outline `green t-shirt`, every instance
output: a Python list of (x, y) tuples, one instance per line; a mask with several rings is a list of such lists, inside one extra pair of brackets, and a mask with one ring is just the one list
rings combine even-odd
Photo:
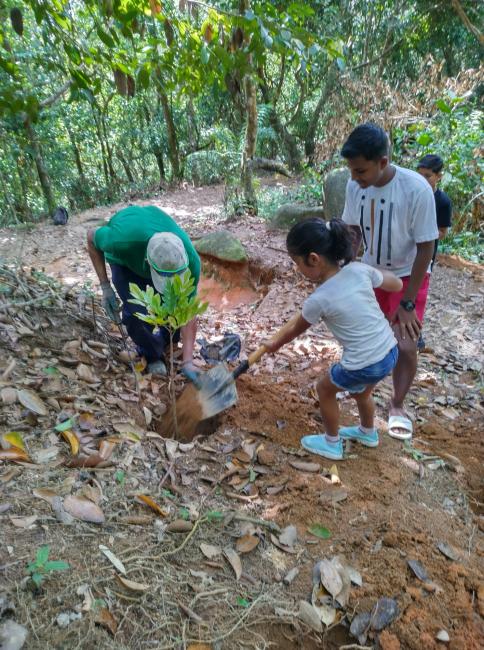
[(178, 236), (183, 242), (188, 258), (189, 268), (197, 287), (200, 275), (200, 259), (187, 233), (176, 224), (174, 220), (161, 210), (153, 206), (140, 207), (136, 206), (131, 206), (116, 213), (106, 225), (97, 229), (94, 235), (94, 244), (97, 249), (103, 252), (107, 261), (124, 266), (143, 278), (147, 279), (151, 278), (150, 267), (146, 259), (147, 244), (152, 235), (161, 232), (169, 232)]

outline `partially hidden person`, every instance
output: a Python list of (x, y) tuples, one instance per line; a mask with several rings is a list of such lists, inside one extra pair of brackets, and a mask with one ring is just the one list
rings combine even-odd
[[(318, 286), (304, 302), (301, 314), (292, 327), (281, 337), (275, 336), (277, 343), (263, 342), (272, 353), (322, 320), (343, 347), (341, 360), (330, 368), (317, 383), (320, 411), (325, 433), (304, 436), (301, 441), (303, 448), (312, 453), (334, 460), (343, 460), (343, 439), (353, 439), (369, 447), (378, 447), (379, 439), (374, 420), (375, 405), (371, 395), (375, 385), (392, 372), (398, 360), (398, 344), (391, 327), (378, 305), (374, 291), (377, 287), (388, 292), (400, 292), (403, 282), (391, 272), (377, 269), (359, 262), (353, 262), (353, 241), (351, 231), (343, 221), (336, 219), (327, 222), (316, 218), (297, 223), (287, 235), (287, 251), (300, 272)], [(356, 401), (360, 419), (359, 425), (339, 428), (339, 408), (336, 394), (347, 390)]]
[(402, 280), (403, 286), (399, 292), (390, 292), (383, 287), (375, 288), (375, 294), (381, 309), (392, 325), (399, 345), (399, 359), (393, 371), (393, 393), (389, 409), (388, 430), (390, 436), (403, 440), (412, 439), (413, 423), (405, 409), (405, 398), (412, 385), (417, 369), (417, 344), (422, 327), (429, 285), (430, 267), (438, 233), (434, 196), (429, 183), (417, 172), (391, 164), (389, 157), (389, 139), (384, 130), (375, 124), (367, 123), (355, 128), (342, 147), (341, 154), (346, 159), (351, 175), (346, 188), (345, 206), (342, 218), (353, 230), (355, 258), (363, 242), (363, 262), (377, 269), (391, 271)]
[[(444, 163), (442, 158), (435, 154), (426, 154), (419, 162), (417, 166), (417, 172), (423, 176), (429, 183), (434, 193), (434, 197), (436, 210), (437, 225), (439, 233), (439, 237), (435, 242), (434, 252), (431, 264), (431, 272), (433, 270), (438, 250), (439, 240), (443, 239), (447, 234), (452, 222), (452, 202), (448, 195), (437, 186), (442, 179)], [(425, 350), (425, 342), (421, 333), (418, 342), (418, 351)]]
[(433, 269), (438, 249), (439, 240), (445, 238), (452, 223), (452, 202), (448, 195), (442, 190), (438, 186), (442, 178), (444, 164), (443, 160), (440, 156), (433, 154), (426, 154), (419, 162), (417, 166), (417, 172), (425, 178), (431, 186), (434, 196), (437, 224), (439, 235), (435, 242), (434, 252), (431, 267)]
[[(200, 276), (200, 259), (188, 235), (168, 214), (153, 206), (130, 206), (114, 214), (106, 225), (89, 231), (87, 237), (88, 251), (101, 285), (103, 309), (113, 322), (124, 324), (130, 337), (136, 345), (139, 354), (146, 358), (148, 373), (162, 376), (167, 374), (165, 350), (169, 342), (169, 331), (161, 326), (155, 334), (153, 326), (140, 320), (134, 313), (145, 311), (139, 305), (132, 305), (129, 284), (134, 283), (144, 290), (149, 285), (162, 295), (169, 279), (191, 271), (196, 289)], [(182, 340), (182, 371), (188, 379), (197, 382), (197, 372), (193, 362), (193, 351), (197, 328), (196, 317), (175, 334), (175, 341)], [(106, 261), (111, 269), (112, 285), (108, 277)], [(122, 318), (118, 315), (122, 305)]]

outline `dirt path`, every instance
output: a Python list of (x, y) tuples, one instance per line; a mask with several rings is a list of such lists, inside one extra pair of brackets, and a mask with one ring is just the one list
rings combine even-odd
[[(49, 414), (30, 424), (18, 402), (5, 405), (0, 421), (0, 433), (20, 429), (32, 453), (64, 445), (51, 427), (62, 416), (91, 412), (97, 428), (122, 435), (118, 422), (134, 418), (144, 441), (123, 440), (113, 456), (113, 467), (94, 471), (65, 468), (55, 455), (8, 478), (12, 464), (2, 466), (0, 504), (10, 505), (0, 517), (5, 534), (0, 559), (5, 572), (3, 583), (15, 608), (10, 617), (29, 628), (30, 647), (207, 648), (287, 648), (333, 648), (357, 642), (347, 631), (353, 614), (370, 610), (381, 597), (395, 598), (400, 614), (378, 638), (372, 633), (363, 645), (378, 643), (383, 650), (435, 648), (478, 649), (484, 633), (483, 520), (482, 279), (479, 269), (453, 262), (453, 266), (436, 266), (425, 328), (426, 351), (420, 357), (418, 376), (408, 404), (417, 421), (413, 449), (406, 449), (384, 434), (390, 383), (377, 387), (378, 420), (382, 433), (379, 449), (352, 448), (350, 458), (338, 465), (341, 501), (333, 498), (330, 463), (316, 461), (320, 471), (303, 471), (297, 462), (315, 462), (298, 448), (300, 436), (321, 430), (313, 385), (320, 372), (338, 356), (338, 345), (320, 326), (239, 380), (239, 405), (221, 417), (214, 432), (187, 449), (169, 450), (150, 428), (137, 409), (132, 379), (125, 365), (104, 357), (88, 319), (77, 324), (68, 312), (46, 316), (27, 311), (27, 325), (16, 315), (0, 322), (1, 374), (14, 356), (18, 364), (0, 386), (35, 389), (49, 404)], [(201, 322), (200, 335), (210, 339), (228, 330), (241, 334), (245, 354), (292, 314), (310, 291), (310, 285), (294, 275), (281, 233), (268, 232), (263, 222), (254, 218), (227, 224), (221, 218), (222, 188), (216, 187), (176, 191), (150, 202), (169, 212), (193, 237), (222, 226), (231, 230), (245, 243), (252, 263), (245, 277), (205, 264), (204, 292), (213, 305)], [(77, 291), (83, 283), (95, 281), (84, 245), (86, 232), (123, 206), (89, 210), (71, 218), (66, 228), (42, 225), (29, 232), (0, 231), (0, 259), (20, 260)], [(335, 614), (340, 623), (319, 635), (298, 620), (298, 606), (312, 590), (311, 573), (316, 561), (338, 555), (361, 573), (362, 585), (352, 587), (348, 603)], [(53, 488), (62, 496), (100, 489), (106, 520), (100, 528), (88, 522), (65, 527), (53, 518), (50, 506), (32, 495), (33, 488)], [(67, 582), (53, 576), (40, 594), (21, 588), (24, 567), (41, 544), (49, 544), (53, 553), (73, 564)], [(189, 539), (165, 532), (165, 519), (147, 519), (150, 511), (135, 498), (147, 493), (163, 505), (170, 519), (190, 519), (195, 527)], [(118, 584), (97, 545), (105, 544), (127, 565), (129, 579), (150, 585), (141, 595)], [(243, 523), (237, 516), (296, 526), (298, 538), (293, 548), (280, 549), (264, 524)], [(144, 406), (156, 420), (166, 406), (166, 384), (142, 379)], [(233, 570), (220, 553), (209, 559), (200, 552), (201, 542), (222, 548), (235, 548), (242, 560), (242, 575), (234, 583)], [(236, 539), (244, 534), (259, 540), (255, 550), (243, 554)], [(420, 560), (429, 580), (419, 581), (407, 566), (408, 560)], [(349, 400), (342, 398), (343, 423), (353, 423), (356, 412)], [(307, 531), (315, 523), (329, 530), (330, 539), (320, 539)], [(26, 527), (13, 525), (11, 520), (36, 514), (39, 520)], [(78, 364), (90, 367), (99, 381), (86, 382)], [(436, 641), (434, 635), (444, 628), (451, 638), (447, 647)], [(82, 615), (61, 626), (57, 616), (66, 612)], [(281, 580), (291, 568), (297, 568), (297, 576), (286, 586)], [(29, 329), (39, 316), (43, 328), (27, 333), (20, 327)], [(443, 543), (452, 548), (450, 560), (437, 547)], [(438, 459), (419, 461), (418, 451)], [(167, 548), (174, 555), (160, 556)]]

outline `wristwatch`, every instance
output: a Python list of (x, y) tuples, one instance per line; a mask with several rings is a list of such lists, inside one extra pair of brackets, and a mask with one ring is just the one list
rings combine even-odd
[(415, 308), (415, 303), (411, 300), (402, 300), (401, 299), (400, 304), (403, 308), (405, 311), (410, 312), (414, 310)]

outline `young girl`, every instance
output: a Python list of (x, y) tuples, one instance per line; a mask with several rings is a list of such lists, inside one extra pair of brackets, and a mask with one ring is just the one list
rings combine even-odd
[[(402, 281), (391, 272), (379, 270), (359, 262), (352, 262), (352, 236), (347, 226), (336, 218), (327, 223), (320, 219), (310, 219), (294, 225), (287, 237), (287, 248), (290, 256), (305, 277), (319, 285), (303, 304), (302, 312), (290, 330), (280, 337), (276, 335), (273, 342), (263, 342), (272, 353), (294, 339), (322, 319), (344, 349), (341, 361), (333, 365), (317, 384), (321, 416), (325, 427), (325, 434), (303, 436), (301, 442), (303, 449), (333, 460), (343, 460), (343, 439), (354, 439), (369, 447), (376, 447), (379, 441), (377, 431), (374, 426), (374, 404), (371, 394), (374, 386), (392, 371), (398, 359), (398, 346), (389, 323), (378, 306), (373, 289), (377, 287), (396, 293), (402, 289)], [(339, 410), (336, 394), (343, 390), (349, 392), (356, 401), (360, 418), (360, 426), (339, 428)]]

